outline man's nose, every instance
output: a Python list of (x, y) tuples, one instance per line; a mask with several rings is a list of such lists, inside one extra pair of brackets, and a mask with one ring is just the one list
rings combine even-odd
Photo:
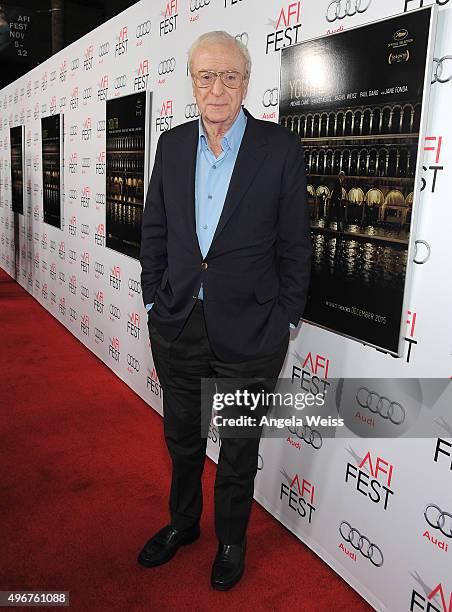
[(211, 89), (211, 93), (212, 93), (216, 96), (220, 96), (224, 93), (225, 89), (225, 87), (220, 77), (218, 75)]

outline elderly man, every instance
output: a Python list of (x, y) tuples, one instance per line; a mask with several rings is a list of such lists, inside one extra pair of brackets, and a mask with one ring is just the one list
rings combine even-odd
[[(200, 535), (199, 523), (202, 509), (201, 479), (205, 458), (206, 438), (201, 436), (201, 378), (278, 378), (288, 348), (289, 328), (297, 326), (307, 299), (311, 250), (303, 154), (298, 136), (277, 125), (257, 120), (241, 105), (248, 89), (251, 62), (247, 47), (225, 32), (210, 32), (197, 39), (189, 51), (189, 66), (200, 119), (179, 126), (160, 135), (143, 218), (140, 261), (143, 298), (148, 312), (148, 327), (155, 366), (163, 390), (164, 434), (173, 465), (169, 503), (171, 521), (148, 541), (138, 557), (139, 563), (148, 568), (168, 562), (182, 545), (193, 543)], [(246, 531), (251, 508), (258, 457), (259, 438), (222, 438), (215, 483), (215, 530), (220, 544), (212, 567), (211, 584), (215, 589), (227, 590), (240, 580), (244, 569)]]

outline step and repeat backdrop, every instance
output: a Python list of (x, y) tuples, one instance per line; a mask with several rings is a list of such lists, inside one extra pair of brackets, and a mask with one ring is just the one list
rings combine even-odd
[[(257, 118), (281, 123), (299, 133), (304, 144), (314, 244), (315, 300), (311, 301), (308, 320), (293, 332), (282, 374), (305, 391), (328, 388), (332, 379), (360, 379), (360, 393), (350, 392), (352, 407), (349, 429), (326, 440), (313, 427), (286, 429), (279, 439), (262, 439), (255, 498), (331, 566), (378, 610), (450, 612), (452, 608), (452, 423), (445, 381), (452, 375), (452, 279), (450, 190), (452, 73), (452, 0), (156, 0), (138, 3), (45, 62), (0, 92), (0, 265), (154, 409), (162, 412), (162, 391), (153, 364), (140, 285), (139, 232), (147, 186), (160, 133), (199, 116), (187, 67), (187, 48), (201, 32), (224, 29), (248, 46), (253, 63), (246, 107)], [(437, 24), (429, 58), (428, 103), (420, 130), (422, 93), (402, 74), (400, 83), (376, 82), (382, 64), (376, 50), (389, 44), (372, 29), (346, 39), (340, 36), (357, 27), (398, 15), (402, 16), (436, 4)], [(287, 48), (318, 37), (324, 47), (342, 49), (349, 54), (340, 67), (350, 95), (339, 92), (332, 99), (306, 92), (302, 75), (304, 46)], [(407, 63), (416, 35), (401, 26), (391, 44), (391, 64)], [(428, 438), (410, 440), (405, 418), (411, 409), (422, 417), (434, 433)], [(216, 460), (220, 443), (217, 429), (210, 427), (208, 453)], [(396, 304), (399, 312), (395, 327), (385, 331), (385, 310)], [(333, 76), (342, 56), (331, 54), (327, 72)], [(286, 104), (291, 99), (312, 101), (304, 109)], [(304, 585), (289, 596), (302, 606)], [(351, 285), (361, 300), (353, 306), (349, 291)], [(280, 59), (288, 63), (282, 76), (280, 101)], [(338, 170), (346, 171), (338, 196)], [(346, 321), (351, 313), (358, 324), (354, 331)], [(300, 585), (309, 584), (309, 576), (300, 576)], [(379, 378), (392, 379), (382, 388)], [(410, 282), (402, 289), (407, 269)], [(403, 335), (398, 343), (399, 317)]]

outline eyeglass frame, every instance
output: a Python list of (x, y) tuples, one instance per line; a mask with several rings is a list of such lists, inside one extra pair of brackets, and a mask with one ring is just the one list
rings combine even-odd
[[(233, 70), (222, 71), (220, 72), (212, 70), (200, 70), (195, 74), (191, 74), (193, 82), (198, 88), (203, 89), (208, 89), (209, 86), (200, 86), (197, 81), (197, 76), (198, 78), (199, 73), (210, 73), (215, 75), (216, 77), (214, 81), (210, 86), (213, 87), (219, 77), (224, 86), (230, 89), (239, 89), (240, 87), (249, 77), (248, 73), (243, 74), (239, 71)], [(238, 87), (231, 87), (224, 82), (222, 78), (222, 74), (227, 74), (230, 73), (234, 73), (238, 74), (242, 77), (242, 81)]]

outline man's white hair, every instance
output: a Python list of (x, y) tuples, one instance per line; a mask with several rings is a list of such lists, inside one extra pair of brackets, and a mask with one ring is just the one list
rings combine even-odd
[(188, 50), (188, 64), (191, 73), (192, 71), (192, 63), (195, 52), (201, 47), (207, 44), (216, 44), (223, 43), (234, 44), (245, 60), (245, 75), (248, 79), (251, 71), (251, 57), (245, 44), (225, 31), (212, 31), (203, 34), (196, 39)]

